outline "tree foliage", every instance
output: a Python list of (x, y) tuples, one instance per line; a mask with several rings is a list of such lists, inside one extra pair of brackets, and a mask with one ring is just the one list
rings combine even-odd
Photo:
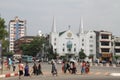
[(57, 56), (60, 56), (55, 52), (53, 51), (53, 47), (50, 43), (48, 50), (48, 52), (47, 56), (49, 60), (53, 59), (57, 59)]
[(81, 49), (81, 51), (79, 53), (79, 59), (85, 59), (86, 58), (86, 54), (85, 54), (83, 49)]
[(30, 42), (32, 43), (26, 44), (21, 44), (20, 47), (23, 52), (24, 55), (36, 56), (38, 52), (39, 53), (43, 48), (43, 44), (45, 43), (45, 37), (37, 37), (39, 36), (35, 37), (33, 41)]
[(4, 19), (0, 17), (0, 41), (2, 41), (2, 52), (3, 54), (7, 53), (8, 48), (9, 44), (9, 41), (5, 39), (8, 35), (8, 33), (6, 29), (4, 28), (6, 28), (5, 24), (5, 20)]
[(5, 22), (3, 18), (0, 17), (0, 40), (4, 40), (7, 35), (8, 35), (7, 31), (5, 29), (6, 25), (5, 27)]
[(116, 55), (114, 56), (117, 61), (120, 57), (120, 55)]

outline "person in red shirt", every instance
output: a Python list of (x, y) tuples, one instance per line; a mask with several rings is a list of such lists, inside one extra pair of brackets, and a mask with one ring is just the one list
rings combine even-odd
[(82, 63), (81, 74), (85, 73), (86, 63), (84, 60)]
[(21, 77), (23, 74), (24, 69), (24, 65), (22, 63), (20, 59), (18, 66), (19, 70), (19, 79), (21, 79)]

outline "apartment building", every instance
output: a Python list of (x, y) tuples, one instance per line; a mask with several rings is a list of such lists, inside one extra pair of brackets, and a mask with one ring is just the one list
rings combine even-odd
[(9, 46), (9, 51), (14, 53), (14, 41), (26, 35), (26, 21), (25, 20), (21, 20), (17, 17), (15, 17), (15, 19), (9, 21), (9, 43), (10, 41)]
[(96, 50), (97, 56), (100, 60), (101, 61), (109, 61), (107, 62), (112, 61), (112, 33), (107, 31), (102, 31), (104, 30), (100, 31), (95, 31), (96, 33)]
[(14, 50), (15, 54), (17, 54), (21, 55), (22, 54), (22, 50), (20, 48), (21, 45), (24, 44), (29, 44), (32, 40), (33, 42), (34, 36), (24, 36), (18, 39), (14, 42)]

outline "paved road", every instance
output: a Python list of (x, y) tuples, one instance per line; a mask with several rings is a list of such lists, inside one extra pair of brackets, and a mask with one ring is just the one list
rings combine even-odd
[[(74, 75), (68, 74), (60, 75), (60, 74), (57, 76), (47, 75), (43, 75), (28, 77), (24, 77), (20, 80), (120, 80), (120, 77), (107, 76), (103, 75), (88, 75), (90, 74), (86, 75), (80, 75), (78, 74)], [(9, 78), (5, 78), (1, 80), (19, 80), (18, 77), (11, 77)]]
[[(42, 70), (44, 75), (34, 76), (28, 77), (24, 77), (20, 80), (120, 80), (120, 76), (118, 77), (110, 76), (109, 74), (114, 72), (116, 73), (120, 73), (120, 67), (116, 68), (110, 67), (98, 67), (100, 66), (96, 67), (95, 66), (91, 67), (91, 72), (89, 74), (81, 75), (80, 72), (80, 65), (77, 66), (77, 73), (78, 74), (74, 75), (68, 73), (66, 74), (62, 73), (61, 69), (61, 65), (59, 64), (57, 65), (58, 71), (58, 76), (52, 76), (50, 72), (51, 72), (51, 65), (46, 63), (42, 63)], [(4, 78), (1, 80), (18, 80), (18, 77), (11, 77), (9, 78)], [(28, 64), (31, 66), (34, 64)]]

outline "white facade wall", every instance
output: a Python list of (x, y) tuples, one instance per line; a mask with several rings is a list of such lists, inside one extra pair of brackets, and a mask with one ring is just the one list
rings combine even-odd
[[(62, 56), (62, 55), (65, 56), (65, 54), (75, 54), (73, 55), (78, 56), (78, 52), (79, 53), (81, 49), (84, 49), (84, 51), (88, 57), (91, 53), (92, 54), (95, 55), (95, 59), (96, 57), (96, 35), (94, 31), (88, 31), (87, 33), (83, 33), (79, 34), (79, 36), (75, 34), (70, 30), (66, 30), (68, 31), (62, 32), (64, 33), (60, 35), (57, 33), (53, 33), (55, 32), (51, 33), (50, 42), (52, 44), (53, 48), (54, 52), (55, 50), (54, 49), (58, 49), (56, 50), (59, 55)], [(67, 45), (67, 44), (69, 41), (73, 44), (72, 45), (71, 51), (68, 50)], [(68, 36), (69, 33), (71, 33), (71, 36)], [(54, 38), (56, 38), (56, 41), (54, 41)], [(92, 36), (92, 38), (89, 37)], [(56, 45), (53, 44), (56, 43)], [(91, 44), (92, 46), (93, 47), (90, 46)], [(93, 52), (90, 51), (91, 49), (92, 51)], [(63, 50), (64, 48), (64, 52)], [(77, 50), (74, 50), (75, 49)]]
[(96, 59), (96, 36), (95, 32), (90, 30), (89, 32), (88, 30), (88, 34), (87, 32), (85, 39), (86, 37), (85, 41), (86, 39), (85, 46), (85, 52), (87, 56), (92, 55), (94, 55), (94, 59)]
[[(73, 54), (78, 55), (79, 47), (78, 36), (77, 36), (74, 34), (69, 30), (67, 31), (62, 35), (59, 37), (58, 48), (58, 53), (61, 55), (69, 54)], [(67, 44), (70, 40), (72, 42), (72, 46), (71, 51), (68, 51)], [(66, 35), (69, 34), (70, 32), (72, 35), (73, 36), (69, 37)], [(64, 48), (65, 51), (63, 51)], [(73, 50), (76, 49), (75, 51)]]

